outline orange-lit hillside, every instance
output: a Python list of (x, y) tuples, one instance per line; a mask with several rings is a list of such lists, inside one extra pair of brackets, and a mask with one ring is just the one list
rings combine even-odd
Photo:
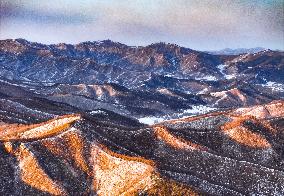
[(13, 124), (5, 125), (0, 126), (0, 141), (13, 141), (30, 140), (34, 140), (43, 138), (55, 135), (67, 129), (70, 125), (73, 122), (80, 119), (80, 115), (66, 115), (43, 123), (30, 125), (21, 125), (17, 124), (17, 125)]
[[(273, 184), (284, 189), (284, 176), (282, 170), (282, 150), (283, 120), (282, 111), (281, 102), (274, 102), (267, 105), (221, 112), (215, 112), (203, 115), (163, 122), (152, 126), (143, 125), (128, 127), (114, 119), (110, 121), (98, 117), (94, 119), (85, 115), (66, 115), (37, 124), (28, 125), (1, 123), (1, 146), (0, 169), (4, 176), (6, 171), (15, 176), (10, 181), (18, 184), (17, 189), (13, 189), (14, 193), (27, 195), (44, 193), (52, 195), (88, 195), (92, 194), (103, 195), (136, 195), (140, 194), (157, 195), (201, 195), (205, 194), (220, 195), (238, 195), (238, 193), (258, 192), (257, 183), (262, 180), (264, 175), (272, 177), (264, 183), (262, 190), (273, 194), (274, 186), (267, 186)], [(264, 115), (256, 112), (263, 112), (264, 106), (270, 111)], [(112, 117), (110, 112), (108, 118)], [(7, 167), (12, 164), (12, 168)]]

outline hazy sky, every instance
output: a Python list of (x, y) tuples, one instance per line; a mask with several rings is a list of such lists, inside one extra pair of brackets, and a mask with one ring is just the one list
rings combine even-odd
[(109, 39), (130, 45), (146, 45), (155, 42), (165, 42), (174, 43), (194, 49), (205, 50), (210, 50), (226, 48), (253, 47), (260, 46), (273, 49), (284, 49), (284, 0), (80, 0), (0, 0), (1, 4), (0, 15), (0, 39), (15, 38), (24, 38), (30, 41), (46, 43), (57, 43), (61, 42), (72, 43), (76, 43), (84, 41), (89, 41)]

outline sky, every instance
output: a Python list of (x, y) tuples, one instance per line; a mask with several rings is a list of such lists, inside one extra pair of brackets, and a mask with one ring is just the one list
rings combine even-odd
[(142, 45), (147, 45), (157, 42), (173, 43), (190, 48), (200, 50), (217, 50), (225, 48), (242, 48), (263, 47), (273, 49), (284, 49), (284, 0), (79, 0), (0, 0), (1, 4), (0, 11), (0, 39), (10, 39), (23, 38), (31, 41), (49, 44), (54, 43), (69, 43), (73, 44), (85, 41), (91, 41), (104, 40), (108, 39), (133, 46)]

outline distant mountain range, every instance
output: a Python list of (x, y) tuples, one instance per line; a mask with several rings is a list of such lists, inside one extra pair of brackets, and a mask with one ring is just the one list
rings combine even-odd
[(284, 87), (284, 51), (263, 50), (241, 54), (209, 53), (198, 51), (172, 44), (158, 43), (143, 47), (133, 47), (108, 40), (97, 42), (85, 42), (73, 45), (64, 43), (48, 45), (32, 42), (22, 39), (0, 40), (0, 153), (0, 195), (83, 195), (104, 195), (108, 194), (143, 195), (166, 195), (173, 190), (176, 195), (208, 194), (213, 195), (284, 195), (284, 178), (283, 174), (284, 156), (283, 129), (284, 115), (283, 111)]
[(41, 96), (50, 100), (65, 103), (84, 110), (93, 110), (99, 108), (104, 108), (121, 114), (139, 118), (150, 116), (162, 117), (175, 115), (182, 116), (193, 107), (202, 105), (209, 109), (237, 107), (269, 102), (283, 97), (284, 69), (283, 52), (267, 50), (252, 54), (234, 55), (213, 55), (178, 46), (173, 44), (158, 43), (143, 47), (132, 47), (108, 40), (99, 42), (86, 42), (74, 45), (65, 44), (47, 45), (31, 42), (21, 39), (15, 40), (1, 40), (0, 45), (0, 75), (2, 79), (2, 85), (19, 86), (26, 89), (37, 96)]
[(254, 48), (240, 48), (234, 49), (226, 48), (221, 50), (213, 51), (207, 51), (207, 53), (218, 55), (237, 55), (249, 53), (255, 53), (266, 50), (266, 48), (260, 47), (256, 47)]

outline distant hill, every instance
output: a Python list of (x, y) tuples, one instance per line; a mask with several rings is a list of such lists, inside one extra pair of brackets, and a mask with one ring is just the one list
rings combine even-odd
[(221, 55), (236, 55), (248, 53), (256, 53), (261, 51), (266, 50), (266, 48), (260, 47), (257, 47), (253, 48), (240, 48), (234, 49), (226, 48), (221, 50), (213, 51), (206, 51), (210, 54)]

